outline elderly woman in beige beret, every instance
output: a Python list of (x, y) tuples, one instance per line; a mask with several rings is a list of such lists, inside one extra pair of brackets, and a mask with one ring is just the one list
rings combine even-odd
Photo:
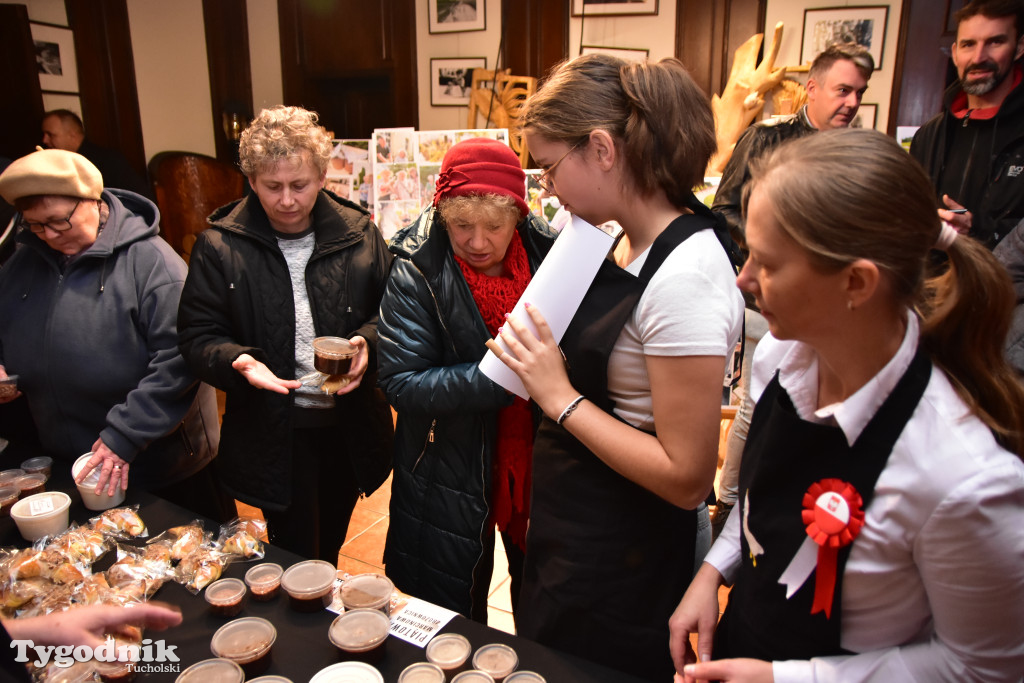
[(99, 469), (97, 492), (113, 493), (130, 485), (155, 492), (193, 509), (222, 516), (211, 478), (204, 470), (215, 453), (218, 438), (215, 400), (211, 388), (201, 386), (186, 368), (177, 346), (176, 312), (187, 269), (183, 261), (159, 235), (159, 212), (152, 202), (130, 191), (104, 189), (101, 174), (84, 156), (62, 150), (40, 150), (14, 161), (0, 176), (0, 195), (18, 210), (18, 248), (0, 273), (0, 377), (17, 373), (19, 393), (0, 402), (8, 402), (24, 393), (45, 452), (68, 466), (82, 453), (92, 453), (78, 480)]

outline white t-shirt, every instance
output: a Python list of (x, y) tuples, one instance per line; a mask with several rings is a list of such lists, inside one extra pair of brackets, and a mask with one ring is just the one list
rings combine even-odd
[[(694, 234), (671, 253), (653, 276), (621, 333), (609, 358), (608, 373), (608, 392), (616, 404), (615, 413), (635, 427), (650, 431), (654, 429), (650, 384), (644, 356), (714, 356), (729, 357), (742, 331), (744, 301), (735, 281), (736, 276), (725, 252), (712, 230), (707, 229)], [(649, 253), (649, 248), (625, 269), (635, 275), (639, 273)]]

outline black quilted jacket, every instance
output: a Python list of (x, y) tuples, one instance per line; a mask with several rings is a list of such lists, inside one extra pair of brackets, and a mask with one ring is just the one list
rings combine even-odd
[[(485, 342), (490, 336), (459, 267), (438, 214), (429, 209), (413, 224), (395, 235), (389, 247), (397, 256), (380, 310), (380, 383), (398, 414), (389, 528), (385, 551), (387, 573), (402, 591), (470, 616), (473, 571), (482, 557), (482, 538), (489, 511), (491, 473), (498, 411), (513, 401), (508, 394), (479, 371), (477, 365), (486, 351)], [(556, 237), (547, 224), (531, 215), (517, 226), (534, 273)]]
[[(278, 510), (290, 505), (291, 396), (253, 388), (230, 364), (243, 352), (266, 364), (277, 377), (294, 377), (295, 314), (289, 271), (261, 205), (254, 195), (219, 208), (210, 217), (211, 228), (200, 234), (193, 250), (179, 310), (178, 325), (181, 352), (194, 374), (228, 394), (217, 469), (228, 492), (248, 504)], [(338, 399), (336, 408), (345, 417), (338, 441), (350, 453), (361, 490), (368, 495), (386, 479), (391, 468), (392, 422), (386, 399), (375, 384), (378, 310), (392, 258), (381, 235), (365, 210), (322, 190), (312, 211), (317, 244), (307, 266), (306, 281), (317, 335), (364, 336), (370, 349), (369, 369), (357, 390)]]

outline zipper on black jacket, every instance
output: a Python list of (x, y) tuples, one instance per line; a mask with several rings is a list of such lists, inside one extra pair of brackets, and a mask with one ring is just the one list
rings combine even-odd
[(435, 442), (435, 430), (437, 419), (433, 418), (428, 432), (427, 439), (419, 455), (413, 465), (411, 472), (415, 472), (425, 454), (429, 444)]

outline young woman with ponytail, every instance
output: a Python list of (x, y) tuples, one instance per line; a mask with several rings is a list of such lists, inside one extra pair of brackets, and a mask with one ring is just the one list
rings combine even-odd
[[(1024, 464), (1024, 389), (1001, 353), (1015, 298), (1007, 274), (987, 249), (938, 220), (927, 175), (893, 140), (871, 129), (821, 132), (782, 147), (756, 164), (744, 200), (750, 256), (737, 284), (754, 295), (771, 329), (755, 353), (753, 385), (759, 395), (741, 465), (739, 504), (671, 619), (673, 657), (684, 680), (767, 681), (1017, 681), (1024, 670)], [(925, 281), (931, 249), (946, 251), (949, 268), (937, 279)], [(732, 583), (727, 610), (719, 623), (718, 588)], [(688, 643), (697, 635), (697, 653)]]
[[(513, 353), (501, 357), (523, 380), (533, 399), (545, 414), (534, 445), (534, 485), (523, 582), (517, 616), (518, 634), (651, 680), (667, 680), (674, 669), (668, 650), (668, 617), (685, 590), (711, 539), (704, 502), (712, 486), (716, 467), (723, 375), (742, 326), (743, 304), (725, 248), (725, 230), (693, 195), (716, 144), (710, 103), (676, 59), (632, 64), (607, 56), (587, 55), (561, 65), (528, 103), (522, 119), (531, 154), (545, 171), (541, 182), (571, 212), (596, 225), (613, 219), (623, 227), (622, 237), (601, 268), (560, 343), (564, 358), (543, 319), (545, 311), (529, 310), (541, 336), (536, 338), (519, 321), (509, 320), (502, 332)], [(698, 525), (709, 539), (698, 548)]]

